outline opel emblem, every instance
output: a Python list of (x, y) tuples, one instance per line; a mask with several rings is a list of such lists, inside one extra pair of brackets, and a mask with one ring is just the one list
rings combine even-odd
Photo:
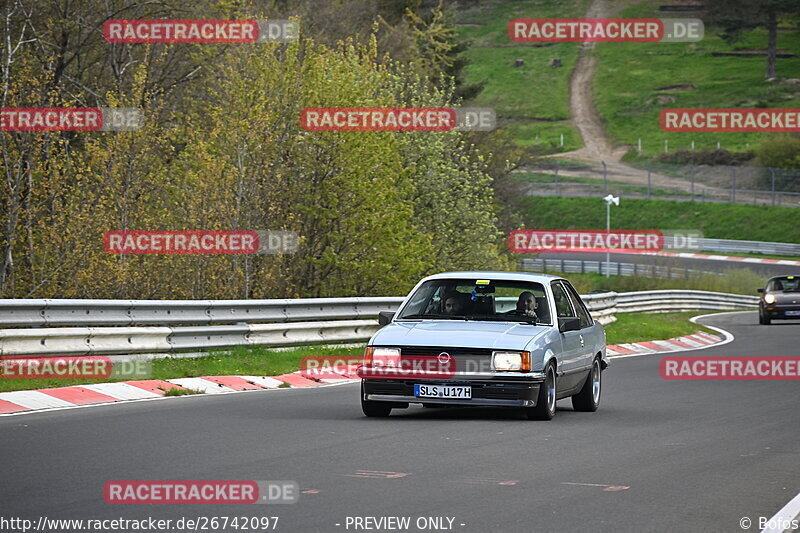
[(443, 352), (438, 355), (437, 360), (442, 364), (449, 362), (451, 358), (450, 354), (446, 352)]

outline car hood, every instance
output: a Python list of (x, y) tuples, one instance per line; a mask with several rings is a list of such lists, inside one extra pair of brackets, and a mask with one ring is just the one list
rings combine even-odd
[(393, 322), (378, 331), (371, 339), (370, 345), (387, 346), (423, 346), (446, 347), (462, 347), (492, 349), (524, 350), (531, 340), (549, 330), (551, 326), (543, 326), (505, 322), (438, 320), (424, 320), (417, 322)]
[(775, 303), (782, 304), (789, 304), (796, 303), (800, 304), (800, 292), (789, 291), (791, 292), (772, 292), (771, 294), (775, 297), (776, 301)]

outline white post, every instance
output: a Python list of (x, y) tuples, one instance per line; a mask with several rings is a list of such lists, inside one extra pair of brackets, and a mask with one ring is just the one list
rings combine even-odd
[(669, 140), (665, 139), (664, 144), (664, 151), (665, 153), (668, 152), (668, 141)]
[(642, 151), (642, 142), (641, 138), (638, 138), (637, 144), (638, 146), (638, 152), (641, 153)]
[(691, 142), (691, 149), (694, 150), (695, 148), (695, 142), (693, 139)]
[(606, 202), (607, 208), (607, 238), (606, 245), (607, 243), (606, 260), (606, 278), (610, 277), (610, 250), (608, 247), (608, 236), (610, 233), (610, 208), (611, 202)]
[(615, 197), (611, 194), (609, 194), (602, 199), (605, 201), (607, 207), (606, 218), (607, 225), (606, 246), (606, 277), (610, 277), (610, 248), (608, 242), (608, 238), (610, 234), (610, 208), (612, 203), (615, 205), (619, 205), (619, 197)]
[(564, 145), (564, 133), (560, 134), (560, 146), (563, 147)]
[(720, 141), (717, 141), (717, 142), (716, 146), (718, 151), (720, 148)]

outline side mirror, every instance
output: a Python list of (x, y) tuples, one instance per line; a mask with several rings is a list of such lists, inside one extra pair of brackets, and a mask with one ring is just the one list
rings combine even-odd
[(758, 288), (757, 291), (759, 293), (763, 293), (764, 291), (764, 289), (762, 288)]
[(389, 311), (380, 311), (378, 315), (378, 322), (380, 326), (384, 326), (389, 324), (395, 316), (395, 312)]
[(559, 331), (563, 333), (570, 331), (575, 331), (580, 330), (580, 318), (558, 318)]

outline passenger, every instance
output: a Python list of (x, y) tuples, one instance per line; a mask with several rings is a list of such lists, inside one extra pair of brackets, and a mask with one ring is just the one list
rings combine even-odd
[(519, 296), (516, 306), (516, 314), (517, 314), (533, 318), (538, 318), (536, 312), (538, 305), (534, 294), (528, 291), (524, 291)]

